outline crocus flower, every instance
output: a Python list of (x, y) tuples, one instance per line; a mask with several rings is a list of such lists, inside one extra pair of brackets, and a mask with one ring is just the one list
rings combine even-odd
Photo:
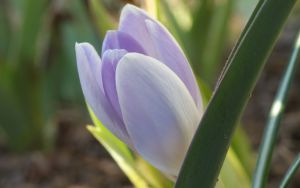
[(76, 43), (76, 54), (78, 70), (83, 93), (88, 104), (102, 123), (115, 135), (154, 166), (169, 176), (177, 176), (186, 153), (202, 114), (202, 101), (195, 78), (186, 57), (175, 40), (163, 25), (151, 17), (144, 11), (132, 5), (126, 5), (121, 12), (120, 24), (118, 30), (108, 31), (103, 42), (101, 59), (94, 47), (87, 43)]

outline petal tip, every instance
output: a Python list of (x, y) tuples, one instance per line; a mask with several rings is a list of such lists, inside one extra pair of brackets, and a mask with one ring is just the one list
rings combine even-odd
[(75, 44), (75, 48), (76, 52), (80, 50), (85, 52), (85, 50), (90, 50), (95, 48), (89, 43), (87, 42), (79, 42), (81, 43), (76, 42)]
[(80, 46), (85, 47), (92, 47), (92, 45), (90, 43), (86, 42), (77, 42), (76, 41), (75, 46), (79, 46), (78, 47)]
[(120, 20), (122, 23), (122, 19), (123, 20), (129, 15), (133, 15), (137, 16), (143, 14), (141, 15), (146, 15), (148, 16), (146, 12), (142, 9), (138, 7), (131, 4), (126, 4), (123, 8), (121, 12)]
[(129, 3), (128, 3), (123, 7), (122, 12), (133, 11), (139, 10), (139, 8)]

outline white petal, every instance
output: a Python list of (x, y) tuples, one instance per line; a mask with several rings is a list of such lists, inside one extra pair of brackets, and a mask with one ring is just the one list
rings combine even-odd
[(194, 133), (200, 121), (201, 115), (196, 106), (189, 92), (184, 84), (173, 71), (170, 70), (167, 66), (155, 59), (141, 54), (133, 53), (129, 53), (122, 58), (117, 66), (116, 75), (116, 83), (117, 91), (125, 125), (127, 129), (135, 147), (140, 154), (153, 165), (162, 171), (173, 176), (177, 176), (182, 162), (186, 153)]

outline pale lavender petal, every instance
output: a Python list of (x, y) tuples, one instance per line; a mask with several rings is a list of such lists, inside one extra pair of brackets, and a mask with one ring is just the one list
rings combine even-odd
[(164, 26), (157, 22), (147, 19), (149, 20), (145, 20), (146, 25), (153, 44), (156, 50), (156, 53), (154, 57), (166, 65), (177, 74), (178, 77), (183, 81), (193, 98), (199, 110), (202, 112), (202, 101), (197, 83), (192, 70), (187, 59), (184, 54), (182, 50), (176, 41), (173, 37)]
[(116, 70), (116, 86), (124, 121), (130, 136), (137, 151), (141, 155), (153, 165), (165, 173), (172, 176), (177, 176), (182, 162), (186, 153), (191, 140), (200, 120), (201, 116), (189, 92), (184, 84), (175, 73), (162, 63), (155, 59), (141, 54), (133, 53), (127, 53), (120, 61)]
[[(77, 44), (77, 42), (75, 47), (76, 49), (76, 53), (78, 68), (78, 72), (79, 70), (79, 66), (89, 66), (89, 68), (92, 72), (93, 75), (95, 75), (99, 74), (99, 76), (95, 76), (95, 78), (103, 94), (104, 91), (102, 81), (101, 71), (102, 67), (102, 63), (100, 58), (97, 52), (93, 46), (88, 43), (81, 43)], [(85, 64), (81, 65), (78, 64), (79, 63), (84, 62), (82, 61), (86, 61)], [(79, 57), (81, 60), (81, 62), (78, 61)], [(80, 57), (78, 56), (79, 54), (80, 56)], [(82, 69), (85, 70), (85, 68)]]
[(145, 51), (138, 42), (129, 35), (127, 33), (120, 31), (108, 31), (106, 34), (103, 44), (102, 49), (102, 56), (106, 50), (111, 49), (124, 49), (129, 52), (145, 53)]
[(132, 5), (128, 4), (127, 3), (122, 10), (120, 20), (119, 30), (126, 33), (136, 40), (145, 50), (145, 54), (152, 56), (155, 54), (155, 49), (152, 43), (150, 36), (149, 36), (145, 22), (146, 19), (151, 19), (153, 18), (149, 17), (145, 11)]
[(131, 5), (126, 5), (123, 9), (121, 15), (119, 30), (125, 32), (133, 38), (140, 43), (145, 50), (145, 54), (155, 58), (159, 60), (165, 64), (177, 74), (182, 80), (188, 89), (192, 96), (199, 110), (201, 111), (203, 110), (202, 101), (197, 83), (194, 76), (191, 68), (183, 52), (176, 41), (163, 25), (162, 25), (157, 21), (149, 16), (145, 11), (141, 9)]
[(101, 77), (101, 72), (97, 72), (102, 65), (101, 60), (96, 51), (90, 44), (86, 43), (82, 43), (78, 44), (76, 43), (75, 47), (76, 53), (77, 65), (81, 86), (86, 100), (88, 104), (92, 109), (101, 122), (111, 131), (122, 140), (130, 146), (132, 147), (131, 139), (130, 141), (127, 131), (123, 123), (117, 116), (109, 102), (107, 100), (104, 94), (103, 89), (102, 82), (101, 84), (97, 81), (97, 77)]
[(103, 63), (102, 70), (102, 77), (104, 90), (107, 97), (109, 101), (120, 118), (122, 119), (122, 116), (116, 90), (115, 73), (116, 67), (119, 61), (127, 52), (126, 50), (122, 50), (117, 49), (113, 50), (106, 50), (103, 55), (102, 59)]

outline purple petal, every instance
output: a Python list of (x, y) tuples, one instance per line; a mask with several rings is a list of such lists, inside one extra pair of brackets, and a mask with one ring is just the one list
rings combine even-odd
[(114, 50), (106, 50), (103, 55), (102, 77), (104, 90), (107, 97), (109, 101), (120, 118), (122, 118), (122, 116), (116, 90), (115, 73), (116, 68), (119, 61), (127, 52), (126, 50), (120, 50), (116, 49)]
[(183, 81), (193, 98), (199, 110), (202, 111), (202, 101), (197, 83), (192, 70), (187, 59), (184, 54), (182, 50), (176, 41), (173, 37), (164, 26), (157, 22), (148, 19), (145, 22), (150, 36), (153, 42), (152, 43), (157, 50), (156, 53), (155, 58), (162, 62), (175, 72), (179, 78)]
[(191, 140), (200, 120), (201, 116), (189, 92), (182, 81), (178, 77), (175, 73), (162, 63), (155, 59), (141, 54), (133, 53), (127, 53), (120, 61), (116, 70), (116, 86), (124, 121), (130, 136), (137, 151), (141, 155), (153, 165), (162, 171), (172, 176), (177, 176)]
[(77, 44), (77, 42), (75, 46), (76, 52), (77, 66), (81, 85), (85, 98), (88, 104), (92, 109), (95, 114), (104, 125), (112, 132), (122, 140), (130, 146), (133, 146), (130, 140), (126, 129), (123, 122), (118, 117), (114, 111), (114, 110), (104, 95), (102, 83), (98, 82), (101, 80), (101, 72), (98, 72), (98, 70), (101, 70), (102, 62), (95, 49), (89, 43), (83, 43)]
[(153, 47), (151, 39), (148, 33), (147, 28), (145, 22), (146, 19), (151, 19), (153, 18), (149, 17), (145, 11), (132, 5), (128, 4), (126, 5), (125, 5), (123, 9), (122, 9), (120, 21), (119, 30), (129, 35), (139, 43), (145, 50), (145, 54), (152, 56), (155, 54), (155, 48)]
[(199, 110), (202, 111), (202, 101), (197, 83), (194, 76), (191, 68), (186, 57), (176, 41), (163, 25), (162, 26), (159, 22), (147, 15), (145, 11), (141, 9), (131, 5), (126, 5), (123, 9), (121, 15), (119, 30), (125, 32), (141, 44), (145, 50), (145, 54), (155, 58), (165, 64), (179, 76), (182, 80), (188, 89), (192, 96)]
[(106, 34), (103, 44), (102, 49), (102, 56), (106, 50), (111, 49), (124, 49), (129, 52), (145, 53), (145, 51), (138, 42), (129, 35), (124, 32), (120, 31), (108, 31)]

